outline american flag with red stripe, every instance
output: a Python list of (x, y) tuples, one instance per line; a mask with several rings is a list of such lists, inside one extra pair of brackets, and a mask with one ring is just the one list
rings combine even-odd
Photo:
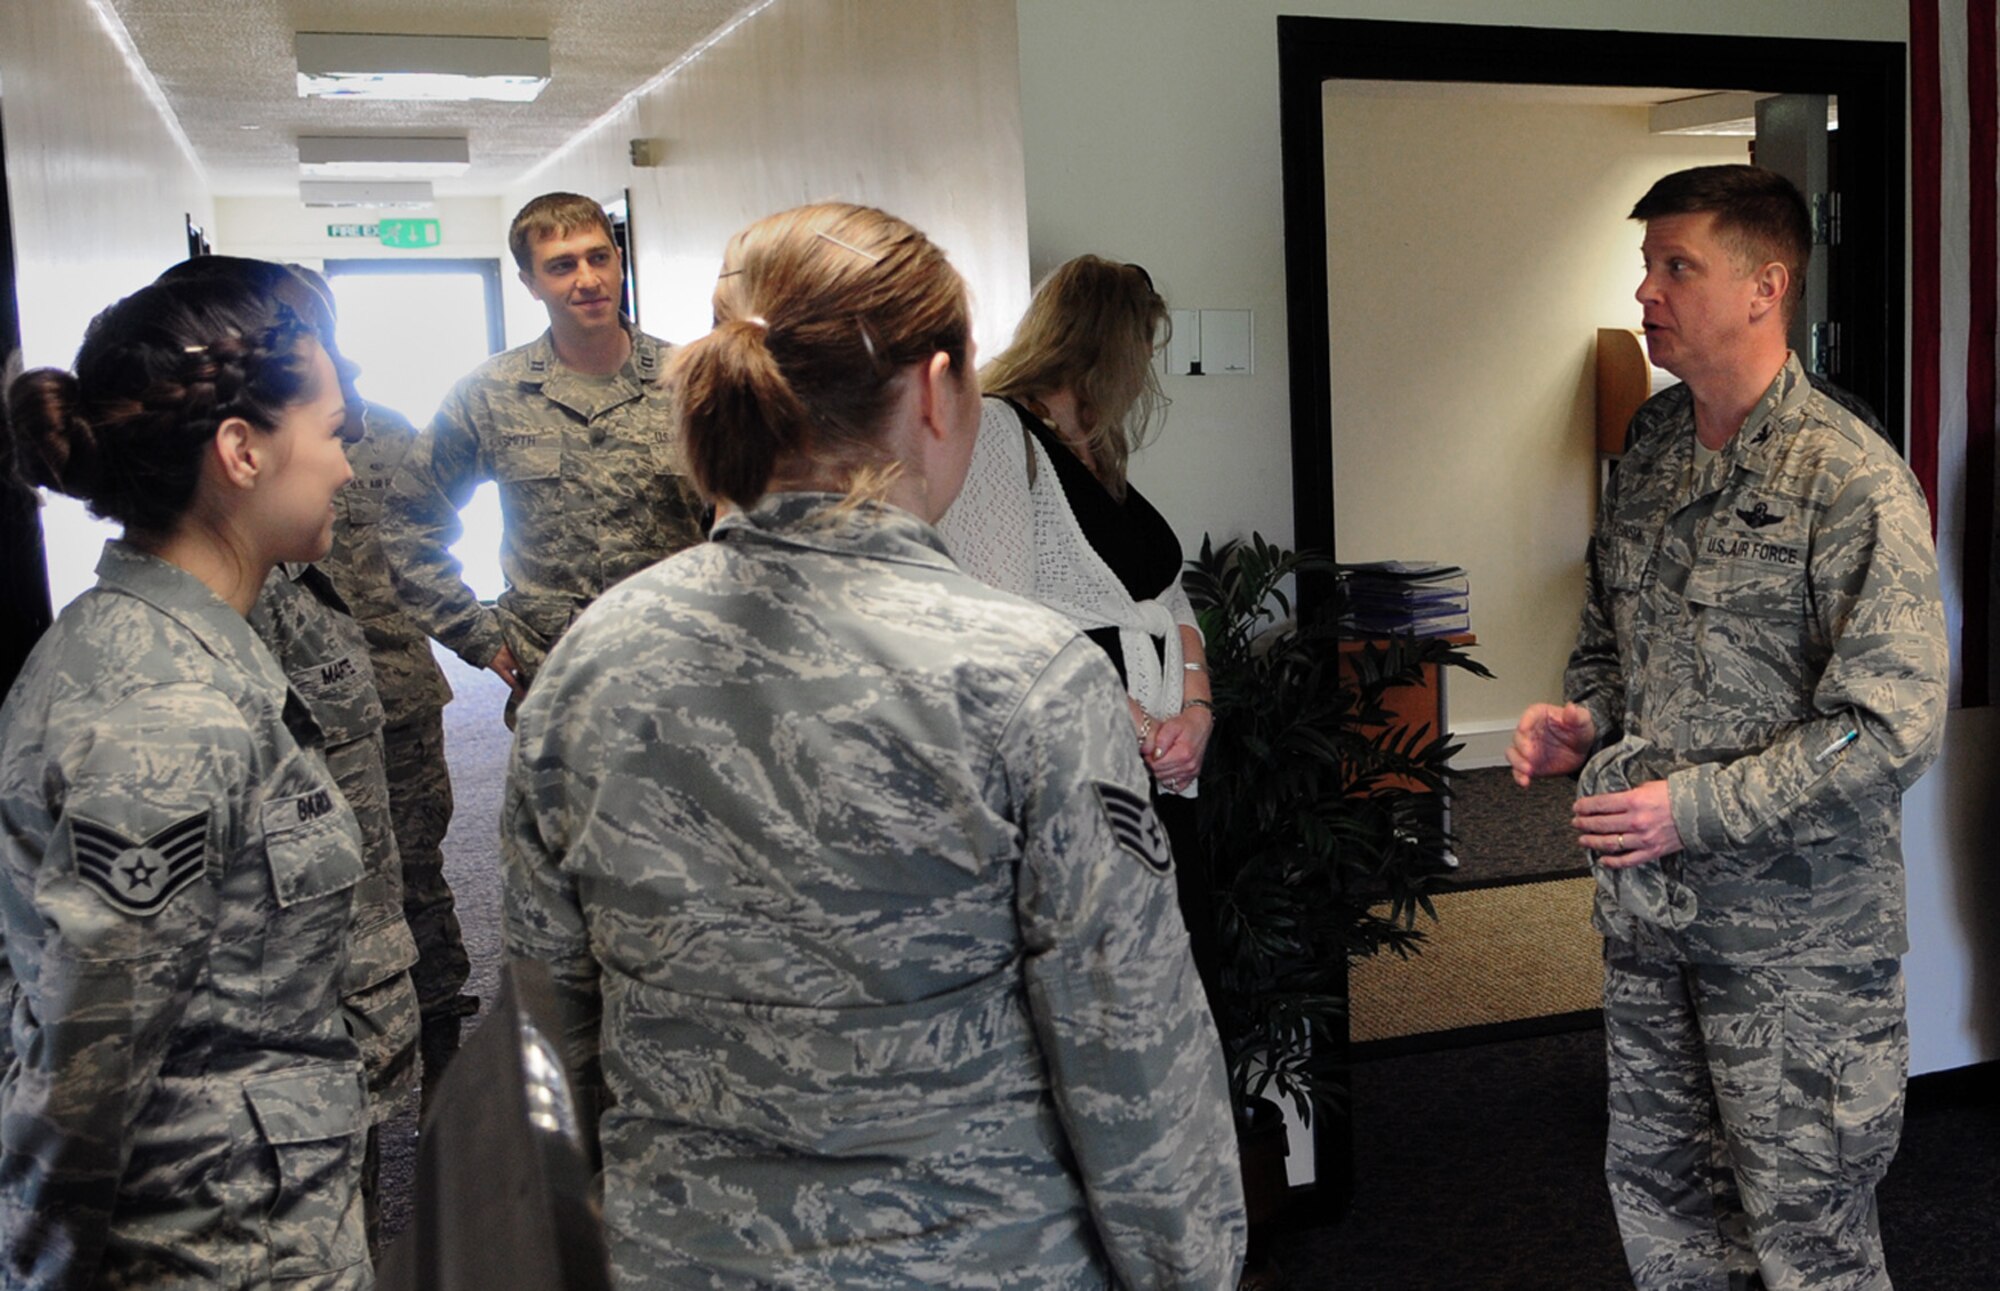
[(1996, 42), (1997, 0), (1910, 0), (1912, 224), (1909, 461), (1930, 501), (1952, 647), (1954, 704), (1975, 707), (1994, 701), (1995, 598), (1994, 594), (1996, 367), (1996, 320), (2000, 316), (2000, 263), (1996, 263), (1996, 241), (2000, 239), (2000, 189), (1996, 189), (1996, 162), (2000, 162), (2000, 42)]

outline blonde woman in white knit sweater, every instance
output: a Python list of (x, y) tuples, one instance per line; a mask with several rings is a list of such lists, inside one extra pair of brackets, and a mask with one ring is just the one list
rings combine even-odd
[[(988, 583), (1047, 604), (1075, 622), (1106, 650), (1127, 686), (1136, 740), (1155, 782), (1155, 797), (1183, 874), (1197, 864), (1191, 806), (1213, 722), (1202, 637), (1181, 585), (1182, 548), (1168, 521), (1126, 480), (1129, 455), (1144, 443), (1166, 409), (1150, 360), (1167, 333), (1167, 305), (1142, 267), (1084, 255), (1061, 265), (1040, 284), (1010, 346), (980, 372), (984, 399), (980, 439), (963, 489), (938, 525), (960, 566)], [(1183, 881), (1183, 908), (1205, 977), (1209, 968), (1207, 920), (1185, 898), (1205, 885)]]

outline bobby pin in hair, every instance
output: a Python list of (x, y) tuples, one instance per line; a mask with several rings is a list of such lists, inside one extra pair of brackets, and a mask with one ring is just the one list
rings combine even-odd
[(873, 264), (879, 264), (882, 257), (853, 245), (825, 231), (817, 231), (816, 236), (847, 250), (868, 260)]
[(859, 334), (865, 349), (872, 363), (879, 364), (880, 359), (871, 335), (864, 321), (858, 315), (855, 320)]
[(183, 347), (183, 354), (193, 355), (204, 354), (210, 349), (205, 343), (201, 345), (191, 345)]
[(733, 269), (724, 269), (718, 274), (718, 278), (725, 278), (740, 275), (743, 271), (740, 267)]

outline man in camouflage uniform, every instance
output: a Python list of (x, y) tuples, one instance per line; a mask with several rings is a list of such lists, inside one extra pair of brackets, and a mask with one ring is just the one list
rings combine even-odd
[(454, 804), (444, 745), (443, 709), (452, 693), (431, 651), (430, 639), (409, 617), (397, 597), (379, 539), (383, 499), (416, 434), (407, 419), (372, 402), (363, 405), (363, 432), (347, 446), (355, 480), (337, 496), (333, 549), (320, 563), (365, 633), (382, 701), (391, 813), (402, 863), (403, 909), (420, 955), (413, 973), (422, 1015), (423, 1082), (427, 1097), (458, 1045), (463, 1020), (477, 1009), (477, 1000), (462, 993), (470, 968), (441, 849)]
[[(619, 311), (622, 264), (604, 211), (588, 198), (558, 193), (535, 198), (515, 218), (508, 238), (524, 284), (548, 312), (550, 327), (538, 340), (490, 359), (457, 384), (405, 457), (385, 500), (381, 542), (404, 604), (423, 628), (475, 667), (489, 667), (512, 687), (508, 721), (547, 652), (575, 617), (611, 584), (700, 539), (697, 508), (683, 486), (661, 378), (668, 346), (628, 326)], [(479, 603), (446, 549), (462, 532), (457, 513), (480, 481), (499, 484), (504, 523), (500, 562), (508, 585), (493, 609)]]
[(1244, 1209), (1223, 1061), (1178, 913), (1173, 867), (1116, 677), (1104, 653), (1057, 615), (976, 582), (950, 562), (935, 531), (905, 511), (825, 494), (776, 494), (719, 522), (713, 540), (612, 590), (559, 647), (522, 708), (503, 817), (508, 950), (547, 963), (571, 1014), (570, 1055), (585, 1072), (599, 1064), (613, 1105), (602, 1117), (604, 1218), (620, 1286), (1234, 1287), (1243, 1257)]
[(1684, 380), (1640, 408), (1631, 447), (1601, 501), (1580, 638), (1565, 679), (1567, 706), (1535, 705), (1523, 716), (1508, 757), (1518, 779), (1582, 771), (1575, 825), (1601, 876), (1594, 922), (1606, 939), (1605, 1023), (1611, 1086), (1607, 1174), (1634, 1282), (1642, 1288), (1887, 1288), (1874, 1194), (1899, 1140), (1908, 1049), (1900, 957), (1907, 947), (1900, 834), (1900, 797), (1937, 754), (1946, 703), (1947, 657), (1926, 503), (1904, 462), (1855, 416), (1811, 387), (1784, 338), (1810, 246), (1805, 204), (1786, 180), (1742, 165), (1670, 174), (1633, 209), (1646, 226), (1641, 301), (1651, 358)]
[(393, 1116), (416, 1086), (419, 1012), (410, 972), (418, 954), (403, 912), (402, 872), (392, 823), (383, 747), (383, 712), (362, 630), (346, 613), (326, 576), (313, 565), (297, 564), (272, 570), (248, 620), (312, 711), (324, 735), (326, 764), (361, 829), (367, 871), (354, 893), (353, 932), (342, 991), (342, 1009), (361, 1053), (369, 1090), (371, 1127), (362, 1179), (371, 1249), (378, 1233), (377, 1190), (378, 1126)]

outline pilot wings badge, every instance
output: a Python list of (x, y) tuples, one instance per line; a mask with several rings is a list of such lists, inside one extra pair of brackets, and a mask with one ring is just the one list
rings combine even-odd
[(1755, 531), (1780, 523), (1785, 519), (1784, 515), (1771, 513), (1768, 502), (1761, 500), (1749, 509), (1738, 509), (1736, 513), (1743, 522)]

